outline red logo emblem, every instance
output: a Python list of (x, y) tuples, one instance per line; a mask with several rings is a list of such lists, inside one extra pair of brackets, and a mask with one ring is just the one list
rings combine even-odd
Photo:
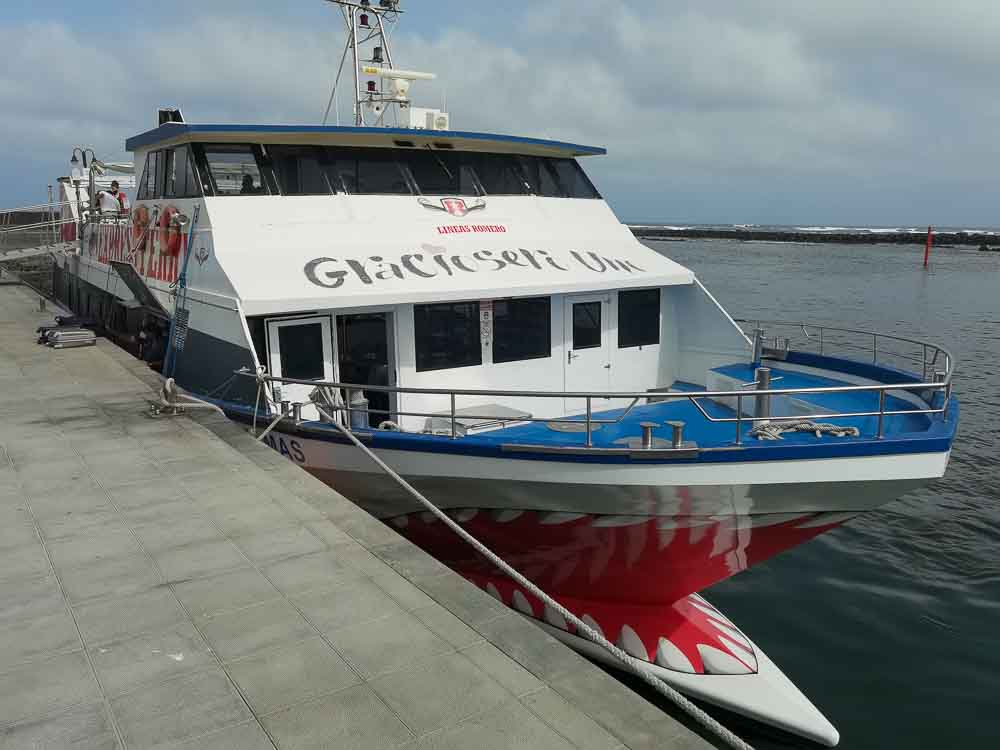
[(474, 202), (468, 204), (464, 199), (458, 198), (442, 198), (439, 203), (435, 203), (425, 198), (420, 198), (419, 203), (426, 208), (434, 210), (445, 211), (454, 216), (461, 218), (473, 211), (482, 210), (486, 208), (486, 203), (483, 199), (478, 199)]

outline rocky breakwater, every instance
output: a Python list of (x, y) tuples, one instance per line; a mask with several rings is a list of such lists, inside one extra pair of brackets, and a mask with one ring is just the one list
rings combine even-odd
[[(903, 231), (810, 231), (757, 228), (709, 228), (687, 227), (683, 228), (632, 226), (632, 231), (640, 239), (659, 240), (682, 239), (724, 239), (742, 241), (803, 243), (832, 243), (873, 245), (880, 244), (902, 244), (925, 245), (927, 237), (925, 232)], [(934, 232), (934, 246), (962, 246), (979, 247), (1000, 244), (1000, 236), (990, 233), (960, 231), (956, 232)]]

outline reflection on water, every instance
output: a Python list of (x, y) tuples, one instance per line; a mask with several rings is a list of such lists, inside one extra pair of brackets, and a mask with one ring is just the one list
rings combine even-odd
[[(930, 271), (921, 268), (923, 248), (686, 241), (648, 244), (694, 270), (725, 307), (738, 317), (806, 321), (928, 339), (950, 348), (958, 360), (955, 391), (961, 403), (961, 427), (946, 478), (707, 591), (708, 597), (754, 639), (841, 731), (843, 748), (1000, 747), (1000, 559), (1000, 476), (996, 464), (1000, 414), (1000, 256), (969, 249), (936, 248)], [(769, 734), (740, 725), (741, 732), (759, 748), (798, 746), (795, 740), (775, 741)]]

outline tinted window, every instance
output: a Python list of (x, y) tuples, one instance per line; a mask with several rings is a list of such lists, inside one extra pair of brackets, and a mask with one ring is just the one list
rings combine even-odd
[(482, 354), (480, 332), (480, 306), (477, 301), (450, 304), (416, 305), (414, 311), (416, 356), (416, 368), (418, 372), (482, 365)]
[(205, 160), (212, 177), (215, 195), (222, 196), (268, 194), (267, 188), (262, 181), (262, 177), (254, 147), (249, 145), (228, 145), (224, 146), (212, 145), (204, 145)]
[(187, 198), (200, 197), (201, 193), (200, 186), (195, 176), (192, 156), (188, 147), (184, 146), (167, 153), (166, 197)]
[(660, 344), (660, 320), (661, 314), (659, 289), (627, 291), (619, 292), (618, 332), (619, 348), (625, 348)]
[(550, 297), (512, 300), (502, 300), (494, 302), (493, 362), (500, 363), (549, 357), (551, 356), (551, 310)]
[(550, 163), (553, 160), (537, 157), (520, 156), (518, 162), (533, 194), (545, 197), (568, 197), (558, 181)]
[(164, 151), (157, 151), (150, 155), (150, 182), (148, 186), (150, 193), (150, 197), (157, 199), (163, 197), (163, 187), (165, 179), (166, 165), (166, 155)]
[(285, 195), (327, 195), (332, 192), (326, 176), (325, 161), (322, 149), (306, 147), (270, 146), (268, 150), (274, 169), (281, 193)]
[(577, 303), (573, 305), (573, 350), (580, 350), (600, 347), (602, 330), (601, 317), (601, 302)]
[(381, 154), (374, 152), (369, 153), (361, 152), (356, 160), (357, 174), (357, 192), (361, 194), (390, 194), (408, 195), (413, 194), (410, 186), (399, 164), (391, 153)]
[(137, 200), (148, 200), (154, 198), (155, 184), (152, 180), (155, 174), (155, 163), (152, 158), (153, 154), (147, 154), (146, 161), (142, 176), (137, 186)]
[(453, 152), (438, 152), (425, 150), (414, 152), (402, 152), (401, 154), (412, 175), (421, 194), (428, 195), (479, 196), (481, 191), (477, 188), (475, 174), (470, 165), (462, 163), (460, 156)]
[(559, 182), (562, 192), (569, 197), (595, 199), (600, 197), (599, 193), (578, 163), (573, 159), (549, 159), (549, 163)]
[(306, 380), (322, 380), (324, 375), (323, 327), (320, 323), (282, 327), (278, 329), (282, 377)]
[(353, 194), (411, 195), (412, 191), (408, 179), (392, 151), (375, 149), (329, 149), (326, 153), (326, 167), (330, 181), (338, 192), (345, 192)]
[(465, 162), (474, 169), (487, 195), (525, 195), (529, 193), (529, 187), (522, 174), (516, 158), (508, 155), (467, 153), (462, 155)]
[(156, 151), (148, 154), (143, 175), (140, 182), (137, 194), (137, 200), (151, 200), (163, 197), (164, 172), (166, 171), (166, 160), (163, 151)]

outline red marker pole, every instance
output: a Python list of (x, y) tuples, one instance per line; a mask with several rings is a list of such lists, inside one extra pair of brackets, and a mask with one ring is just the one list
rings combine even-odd
[(933, 244), (934, 236), (933, 231), (933, 227), (929, 225), (925, 249), (924, 264), (923, 263), (925, 270), (929, 265), (929, 260)]

